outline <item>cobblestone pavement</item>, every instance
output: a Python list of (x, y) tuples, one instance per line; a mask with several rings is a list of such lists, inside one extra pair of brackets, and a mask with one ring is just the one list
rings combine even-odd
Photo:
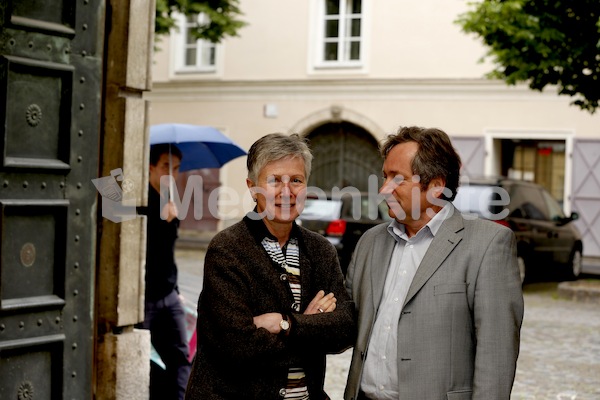
[(586, 304), (556, 298), (556, 284), (549, 283), (529, 285), (525, 287), (525, 315), (522, 331), (521, 352), (517, 366), (517, 373), (511, 399), (518, 400), (548, 400), (552, 399), (579, 400), (600, 400), (600, 312), (598, 304)]
[[(549, 282), (525, 285), (525, 316), (522, 329), (521, 350), (517, 367), (517, 372), (511, 400), (600, 400), (600, 312), (598, 304), (586, 304), (556, 298), (556, 283)], [(188, 301), (195, 302), (201, 286), (202, 264), (203, 256), (201, 252), (185, 250), (177, 252), (177, 260), (180, 271), (180, 286)], [(341, 354), (328, 356), (325, 390), (333, 400), (342, 400), (352, 349)]]

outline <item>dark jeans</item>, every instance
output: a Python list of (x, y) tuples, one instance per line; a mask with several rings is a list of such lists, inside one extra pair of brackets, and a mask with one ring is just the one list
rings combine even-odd
[(150, 400), (183, 400), (191, 368), (188, 359), (189, 350), (187, 342), (186, 331), (185, 310), (175, 290), (159, 301), (145, 301), (145, 319), (142, 327), (150, 330), (152, 344), (166, 366), (164, 373), (157, 370), (158, 366), (154, 366), (150, 384)]

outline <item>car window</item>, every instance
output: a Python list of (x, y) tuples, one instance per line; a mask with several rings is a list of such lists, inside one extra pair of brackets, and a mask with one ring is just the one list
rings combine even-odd
[(332, 200), (310, 199), (306, 199), (304, 209), (299, 218), (309, 220), (313, 219), (318, 220), (339, 219), (342, 205), (342, 200)]
[(561, 207), (555, 199), (546, 191), (542, 189), (542, 194), (546, 203), (549, 213), (550, 219), (555, 220), (559, 220), (565, 218), (565, 215)]
[[(361, 218), (369, 218), (369, 203), (368, 198), (361, 198)], [(378, 216), (379, 215), (375, 216), (378, 217)]]
[(380, 209), (376, 203), (367, 195), (358, 197), (356, 196), (344, 196), (343, 199), (344, 204), (342, 207), (342, 212), (343, 218), (358, 220), (377, 220), (382, 218)]
[(388, 206), (386, 202), (382, 201), (378, 204), (372, 201), (369, 201), (369, 197), (363, 197), (361, 201), (361, 210), (363, 219), (376, 220), (381, 219), (379, 220), (389, 221), (392, 219), (389, 215), (388, 210)]
[(522, 204), (522, 208), (526, 217), (536, 220), (544, 220), (546, 219), (542, 210), (532, 203), (530, 202), (526, 202)]
[(540, 189), (534, 186), (518, 185), (514, 185), (511, 191), (511, 203), (513, 209), (519, 209), (522, 217), (537, 220), (549, 220), (547, 209), (547, 206)]
[(509, 205), (510, 199), (507, 192), (502, 188), (497, 186), (475, 185), (462, 186), (458, 189), (457, 194), (453, 202), (456, 208), (463, 213), (473, 214), (484, 218), (493, 220), (505, 218), (508, 213), (505, 207)]

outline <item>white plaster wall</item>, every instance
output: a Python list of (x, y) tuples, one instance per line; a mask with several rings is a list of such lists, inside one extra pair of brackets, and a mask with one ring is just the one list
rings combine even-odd
[(387, 1), (371, 0), (368, 5), (372, 11), (372, 15), (368, 22), (372, 31), (370, 44), (371, 49), (370, 76), (388, 78), (480, 78), (490, 69), (489, 65), (479, 64), (478, 61), (485, 53), (484, 49), (475, 37), (465, 35), (454, 21), (459, 14), (467, 11), (466, 0), (391, 0)]
[[(247, 26), (240, 30), (240, 36), (224, 40), (219, 49), (223, 58), (218, 73), (219, 79), (232, 80), (259, 80), (304, 79), (309, 76), (345, 79), (349, 77), (395, 78), (479, 78), (490, 69), (488, 64), (481, 64), (477, 62), (484, 54), (484, 49), (474, 37), (465, 35), (454, 21), (458, 15), (466, 10), (466, 1), (462, 0), (364, 0), (363, 23), (365, 68), (344, 70), (314, 69), (311, 64), (316, 50), (311, 44), (319, 21), (317, 17), (317, 0), (263, 0), (259, 1), (241, 0), (241, 6)], [(155, 83), (171, 79), (182, 80), (211, 80), (215, 74), (175, 74), (170, 70), (173, 63), (172, 44), (170, 38), (164, 37), (157, 45), (153, 75)]]
[(308, 2), (293, 0), (262, 0), (258, 1), (241, 0), (241, 8), (245, 14), (243, 19), (250, 24), (240, 31), (240, 37), (229, 39), (224, 43), (225, 60), (224, 67), (224, 78), (230, 80), (258, 80), (297, 79), (305, 78), (306, 72), (306, 62), (308, 43)]

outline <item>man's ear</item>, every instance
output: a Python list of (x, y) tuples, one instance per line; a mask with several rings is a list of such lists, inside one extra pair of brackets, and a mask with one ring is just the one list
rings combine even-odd
[(440, 198), (442, 195), (443, 191), (445, 187), (445, 180), (440, 177), (436, 178), (435, 178), (430, 181), (428, 190), (431, 192), (432, 196), (436, 198)]

